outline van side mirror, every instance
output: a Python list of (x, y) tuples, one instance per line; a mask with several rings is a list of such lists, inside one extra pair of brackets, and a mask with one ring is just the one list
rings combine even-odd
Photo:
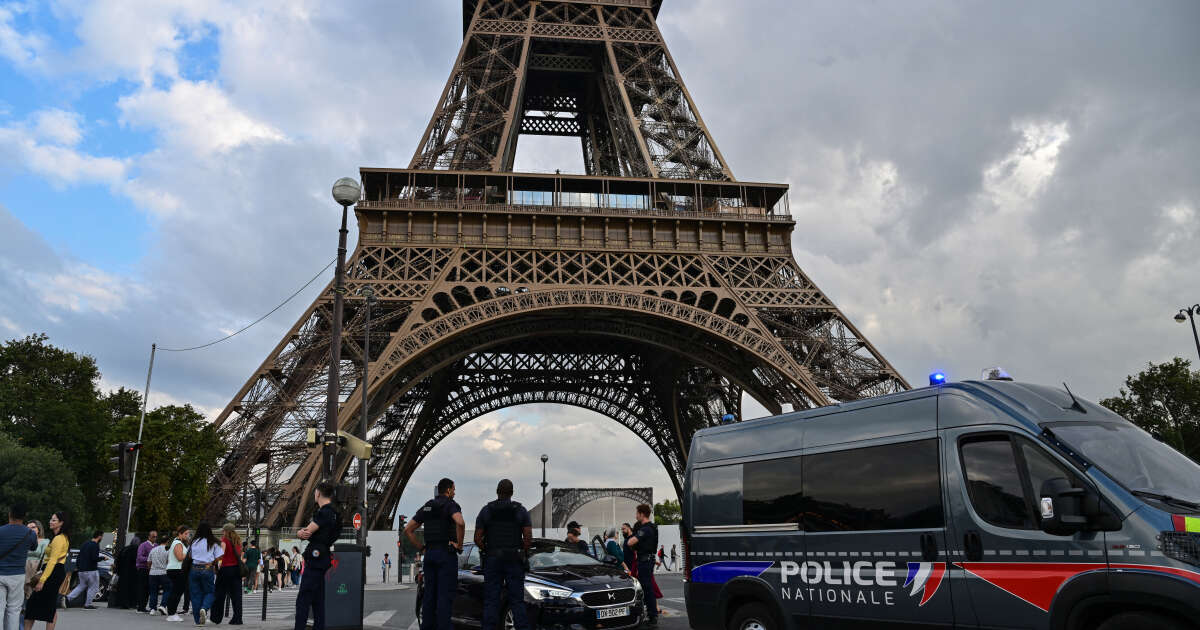
[(1070, 481), (1062, 477), (1045, 480), (1040, 490), (1038, 506), (1040, 514), (1042, 531), (1054, 535), (1071, 535), (1077, 532), (1095, 529), (1111, 529), (1109, 522), (1111, 518), (1107, 510), (1102, 507), (1099, 496), (1091, 489), (1073, 487)]

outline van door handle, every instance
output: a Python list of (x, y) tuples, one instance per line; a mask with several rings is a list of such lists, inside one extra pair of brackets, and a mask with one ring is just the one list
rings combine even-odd
[(932, 533), (923, 533), (920, 541), (921, 545), (922, 557), (923, 561), (933, 561), (937, 559), (938, 553), (938, 549), (935, 535)]
[(983, 556), (983, 547), (980, 535), (977, 530), (968, 530), (964, 535), (964, 549), (967, 561), (981, 561)]

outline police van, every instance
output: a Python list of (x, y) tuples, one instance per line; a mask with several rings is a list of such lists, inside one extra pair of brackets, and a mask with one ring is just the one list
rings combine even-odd
[(774, 630), (812, 628), (962, 627), (1099, 629), (1103, 630), (1196, 628), (1200, 622), (1200, 466), (1107, 409), (1074, 396), (1069, 390), (998, 380), (953, 383), (698, 431), (691, 442), (684, 491), (682, 534), (685, 545), (686, 602), (690, 625), (697, 630)]

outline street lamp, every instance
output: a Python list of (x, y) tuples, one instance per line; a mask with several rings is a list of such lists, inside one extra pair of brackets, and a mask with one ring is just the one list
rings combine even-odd
[(323, 452), (324, 459), (323, 476), (325, 480), (332, 482), (334, 477), (334, 462), (337, 446), (337, 424), (339, 389), (339, 366), (341, 355), (341, 341), (343, 322), (343, 304), (347, 227), (348, 207), (358, 202), (361, 195), (361, 187), (354, 178), (344, 177), (337, 180), (332, 187), (333, 199), (342, 206), (342, 212), (335, 277), (335, 293), (334, 298), (330, 362), (329, 366), (327, 396), (327, 410)]
[[(370, 351), (370, 332), (371, 310), (377, 299), (371, 286), (364, 286), (359, 293), (364, 298), (365, 306), (365, 328), (363, 350), (361, 390), (362, 398), (360, 421), (360, 439), (367, 442), (368, 414), (368, 382)], [(357, 533), (358, 545), (366, 546), (368, 517), (367, 480), (368, 461), (364, 459), (359, 459), (359, 484), (362, 518), (363, 522)]]
[(1198, 334), (1195, 320), (1195, 316), (1200, 314), (1200, 303), (1190, 307), (1181, 309), (1174, 317), (1175, 321), (1182, 324), (1187, 319), (1191, 319), (1191, 326), (1197, 350), (1198, 356), (1200, 356), (1200, 334)]
[(546, 465), (549, 458), (546, 454), (542, 454), (540, 458), (543, 465), (543, 478), (541, 484), (543, 495), (541, 514), (542, 534), (542, 538), (546, 538), (546, 503), (547, 499), (546, 494), (547, 489), (546, 472)]

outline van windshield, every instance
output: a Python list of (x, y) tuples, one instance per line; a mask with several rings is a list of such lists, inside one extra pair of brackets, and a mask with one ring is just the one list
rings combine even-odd
[(1200, 466), (1174, 449), (1159, 441), (1143, 430), (1129, 422), (1064, 422), (1047, 424), (1058, 438), (1091, 461), (1113, 479), (1128, 489), (1152, 492), (1200, 504)]

